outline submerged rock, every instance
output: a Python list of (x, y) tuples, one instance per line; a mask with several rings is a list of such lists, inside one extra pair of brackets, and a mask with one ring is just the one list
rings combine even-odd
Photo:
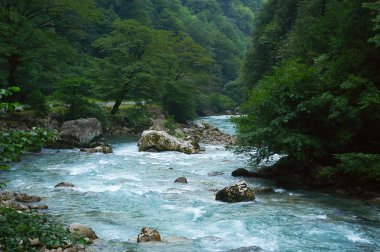
[(254, 191), (250, 188), (249, 188), (245, 182), (246, 181), (240, 181), (240, 182), (230, 187), (227, 187), (221, 190), (216, 193), (216, 200), (231, 203), (241, 202), (248, 201), (253, 201), (255, 200)]
[(178, 178), (173, 182), (176, 183), (188, 183), (186, 178), (184, 177), (180, 177)]
[(253, 188), (254, 194), (268, 194), (275, 193), (274, 189), (269, 187), (256, 187), (258, 188)]
[(113, 153), (112, 147), (106, 144), (103, 144), (94, 148), (83, 148), (79, 150), (83, 152), (94, 153), (102, 153), (106, 154)]
[(75, 187), (75, 185), (71, 183), (67, 182), (61, 182), (55, 185), (56, 189), (58, 187)]
[(235, 249), (229, 250), (226, 252), (259, 252), (263, 251), (263, 249), (257, 246), (251, 246), (249, 247), (243, 247)]
[(155, 229), (147, 227), (143, 227), (138, 235), (137, 239), (137, 243), (140, 243), (154, 241), (161, 241), (160, 233)]
[(195, 143), (188, 141), (184, 141), (177, 138), (168, 134), (168, 133), (164, 131), (159, 131), (149, 130), (143, 132), (141, 138), (138, 143), (139, 151), (177, 151), (182, 152), (188, 154), (194, 154), (199, 152), (199, 145)]
[(91, 241), (96, 239), (98, 238), (94, 231), (90, 228), (84, 225), (76, 223), (74, 223), (69, 226), (69, 231), (72, 233), (77, 233), (82, 235), (85, 237), (90, 239)]

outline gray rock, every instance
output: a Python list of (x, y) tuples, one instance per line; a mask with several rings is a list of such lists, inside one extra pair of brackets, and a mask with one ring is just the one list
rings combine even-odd
[(180, 177), (178, 178), (173, 182), (176, 183), (188, 183), (186, 178), (184, 177)]
[(156, 131), (151, 130), (147, 131), (144, 131), (138, 143), (139, 151), (152, 151), (150, 150), (159, 151), (175, 151), (182, 152), (188, 154), (194, 154), (199, 152), (199, 146), (195, 143), (187, 141), (183, 141), (175, 137), (170, 135), (164, 131)]
[(216, 200), (231, 203), (242, 202), (249, 201), (253, 201), (255, 200), (254, 191), (250, 188), (249, 188), (245, 182), (246, 181), (240, 181), (240, 182), (230, 187), (227, 187), (221, 190), (216, 193)]
[(147, 227), (143, 227), (138, 235), (137, 239), (137, 243), (149, 242), (153, 241), (157, 241), (157, 242), (161, 241), (160, 233), (155, 229)]
[(89, 118), (85, 119), (81, 118), (82, 119), (68, 121), (64, 122), (62, 126), (60, 131), (59, 138), (62, 139), (71, 141), (75, 143), (83, 144), (87, 144), (91, 142), (94, 138), (102, 134), (102, 125), (100, 121), (95, 118)]

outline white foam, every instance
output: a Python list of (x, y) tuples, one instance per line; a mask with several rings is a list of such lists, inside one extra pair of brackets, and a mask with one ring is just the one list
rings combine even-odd
[(192, 221), (196, 221), (203, 216), (204, 213), (206, 213), (206, 211), (203, 211), (202, 208), (196, 208), (188, 207), (190, 208), (186, 208), (182, 211), (193, 214), (193, 218)]
[(80, 187), (76, 188), (77, 191), (82, 192), (95, 192), (97, 193), (109, 191), (110, 192), (114, 192), (119, 191), (122, 187), (122, 185), (103, 186), (98, 185), (91, 185), (89, 186), (84, 188)]
[(346, 235), (347, 239), (351, 241), (356, 242), (365, 243), (372, 244), (369, 240), (362, 238), (358, 235), (356, 234), (349, 234), (351, 235)]
[(110, 164), (110, 162), (106, 160), (99, 160), (99, 164), (103, 165)]

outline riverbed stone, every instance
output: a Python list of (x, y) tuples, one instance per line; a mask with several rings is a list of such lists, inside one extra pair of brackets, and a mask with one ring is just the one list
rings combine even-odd
[(216, 193), (216, 200), (229, 203), (243, 202), (248, 201), (253, 201), (255, 200), (254, 191), (249, 187), (248, 186), (245, 181), (241, 181), (236, 184), (230, 187), (228, 187), (224, 188)]
[(91, 241), (97, 239), (98, 237), (92, 229), (84, 225), (78, 223), (74, 223), (69, 226), (69, 231), (72, 233), (77, 233), (82, 235), (91, 240)]
[(171, 135), (164, 131), (147, 130), (143, 132), (141, 137), (138, 143), (139, 151), (159, 151), (157, 152), (166, 151), (175, 151), (182, 152), (188, 154), (194, 154), (199, 152), (199, 145), (196, 144), (190, 141), (184, 141), (177, 138)]
[(137, 243), (149, 242), (153, 241), (160, 242), (161, 240), (160, 234), (156, 229), (148, 227), (143, 227), (138, 235), (137, 239)]
[(181, 177), (177, 178), (174, 182), (175, 183), (188, 183), (187, 179), (185, 178), (187, 177)]

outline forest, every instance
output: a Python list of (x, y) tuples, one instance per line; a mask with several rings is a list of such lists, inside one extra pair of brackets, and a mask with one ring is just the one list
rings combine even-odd
[(267, 158), (275, 153), (281, 153), (287, 156), (279, 166), (295, 173), (305, 174), (304, 179), (316, 180), (321, 179), (325, 182), (342, 183), (347, 186), (372, 187), (379, 189), (380, 167), (380, 131), (380, 92), (379, 1), (269, 1), (258, 17), (253, 35), (253, 45), (248, 53), (243, 72), (244, 82), (249, 92), (249, 97), (244, 106), (245, 116), (237, 119), (241, 150), (257, 148), (257, 161)]
[[(165, 251), (237, 251), (278, 251), (335, 249), (339, 251), (367, 249), (372, 252), (380, 248), (378, 209), (380, 195), (380, 0), (49, 0), (0, 0), (0, 227), (0, 251), (67, 251), (85, 251), (88, 246), (96, 251), (162, 251), (157, 247), (138, 247), (139, 242), (161, 239), (157, 230), (143, 227), (135, 243), (135, 230), (146, 224), (162, 230)], [(64, 137), (64, 125), (81, 123), (89, 118), (94, 119), (101, 129), (85, 144), (79, 136)], [(163, 135), (180, 146), (174, 148), (141, 146), (156, 140)], [(62, 227), (75, 217), (92, 227), (100, 237), (100, 243), (93, 242), (99, 237), (81, 226)], [(287, 215), (294, 225), (289, 233), (276, 225), (287, 225)], [(237, 208), (218, 205), (214, 200), (237, 204)], [(47, 205), (27, 205), (41, 200), (53, 206), (50, 213)], [(304, 244), (299, 230), (318, 230), (306, 235)], [(247, 194), (230, 197), (228, 190), (236, 190)], [(28, 193), (45, 193), (47, 197), (30, 196), (15, 190)], [(153, 131), (157, 134), (144, 142), (143, 138)], [(170, 172), (176, 175), (175, 186), (171, 180)], [(217, 191), (223, 184), (235, 184)], [(266, 218), (269, 211), (277, 220)], [(279, 211), (276, 201), (285, 205)], [(263, 228), (263, 233), (257, 234), (255, 228)], [(299, 216), (307, 216), (307, 221), (299, 220)], [(177, 187), (179, 180), (186, 188)], [(93, 125), (87, 126), (90, 131), (97, 127)], [(59, 211), (56, 204), (65, 204)], [(38, 213), (47, 210), (47, 216)], [(226, 190), (228, 196), (220, 196)]]

